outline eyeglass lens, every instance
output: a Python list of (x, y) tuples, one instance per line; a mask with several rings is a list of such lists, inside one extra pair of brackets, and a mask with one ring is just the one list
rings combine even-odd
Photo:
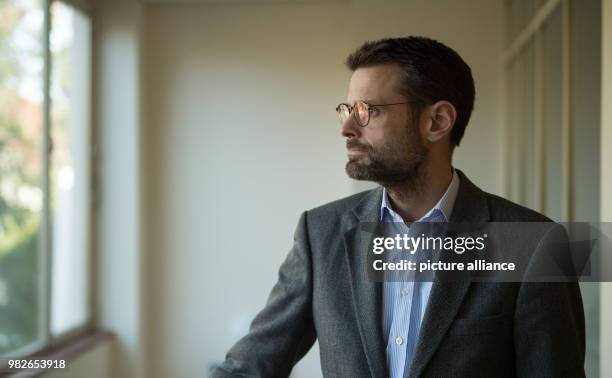
[(348, 118), (352, 112), (356, 122), (361, 126), (367, 125), (369, 121), (369, 105), (363, 102), (358, 102), (352, 107), (346, 104), (340, 104), (336, 109), (338, 113), (340, 123), (343, 124)]

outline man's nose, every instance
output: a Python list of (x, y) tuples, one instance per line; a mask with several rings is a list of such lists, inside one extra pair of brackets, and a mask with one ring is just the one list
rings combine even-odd
[(341, 124), (340, 132), (342, 136), (349, 139), (358, 138), (361, 134), (361, 128), (356, 122), (352, 114)]

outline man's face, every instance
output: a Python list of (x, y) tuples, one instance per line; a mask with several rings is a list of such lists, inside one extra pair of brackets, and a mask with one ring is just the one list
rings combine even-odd
[[(427, 147), (422, 140), (419, 128), (419, 119), (410, 119), (409, 104), (376, 107), (371, 114), (369, 122), (365, 127), (359, 126), (351, 115), (341, 127), (341, 134), (347, 139), (348, 161), (346, 165), (346, 172), (352, 179), (374, 181), (386, 186), (400, 183), (416, 181), (428, 153)], [(397, 89), (400, 77), (400, 68), (393, 65), (379, 65), (357, 69), (353, 74), (350, 81), (347, 102), (351, 107), (357, 101), (364, 101), (370, 104), (386, 104), (407, 102), (406, 98), (399, 93)]]

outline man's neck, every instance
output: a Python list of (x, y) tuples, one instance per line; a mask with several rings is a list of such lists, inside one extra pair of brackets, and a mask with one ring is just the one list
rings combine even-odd
[(429, 166), (423, 170), (418, 180), (417, 186), (414, 182), (406, 183), (402, 183), (386, 186), (387, 191), (392, 208), (396, 212), (403, 218), (405, 222), (412, 222), (421, 218), (432, 208), (433, 208), (443, 195), (450, 184), (453, 176), (452, 166), (449, 164), (432, 170)]

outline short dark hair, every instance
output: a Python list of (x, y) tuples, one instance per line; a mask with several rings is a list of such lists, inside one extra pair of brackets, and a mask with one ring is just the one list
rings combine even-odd
[(463, 136), (473, 109), (475, 93), (475, 87), (470, 67), (464, 61), (454, 50), (439, 42), (429, 38), (414, 36), (402, 38), (388, 38), (375, 41), (368, 41), (347, 57), (345, 64), (353, 71), (361, 67), (368, 67), (381, 64), (397, 64), (401, 69), (401, 77), (398, 90), (411, 101), (415, 101), (417, 115), (427, 106), (443, 99), (453, 104), (457, 112), (457, 118), (450, 137), (452, 147), (458, 146)]

